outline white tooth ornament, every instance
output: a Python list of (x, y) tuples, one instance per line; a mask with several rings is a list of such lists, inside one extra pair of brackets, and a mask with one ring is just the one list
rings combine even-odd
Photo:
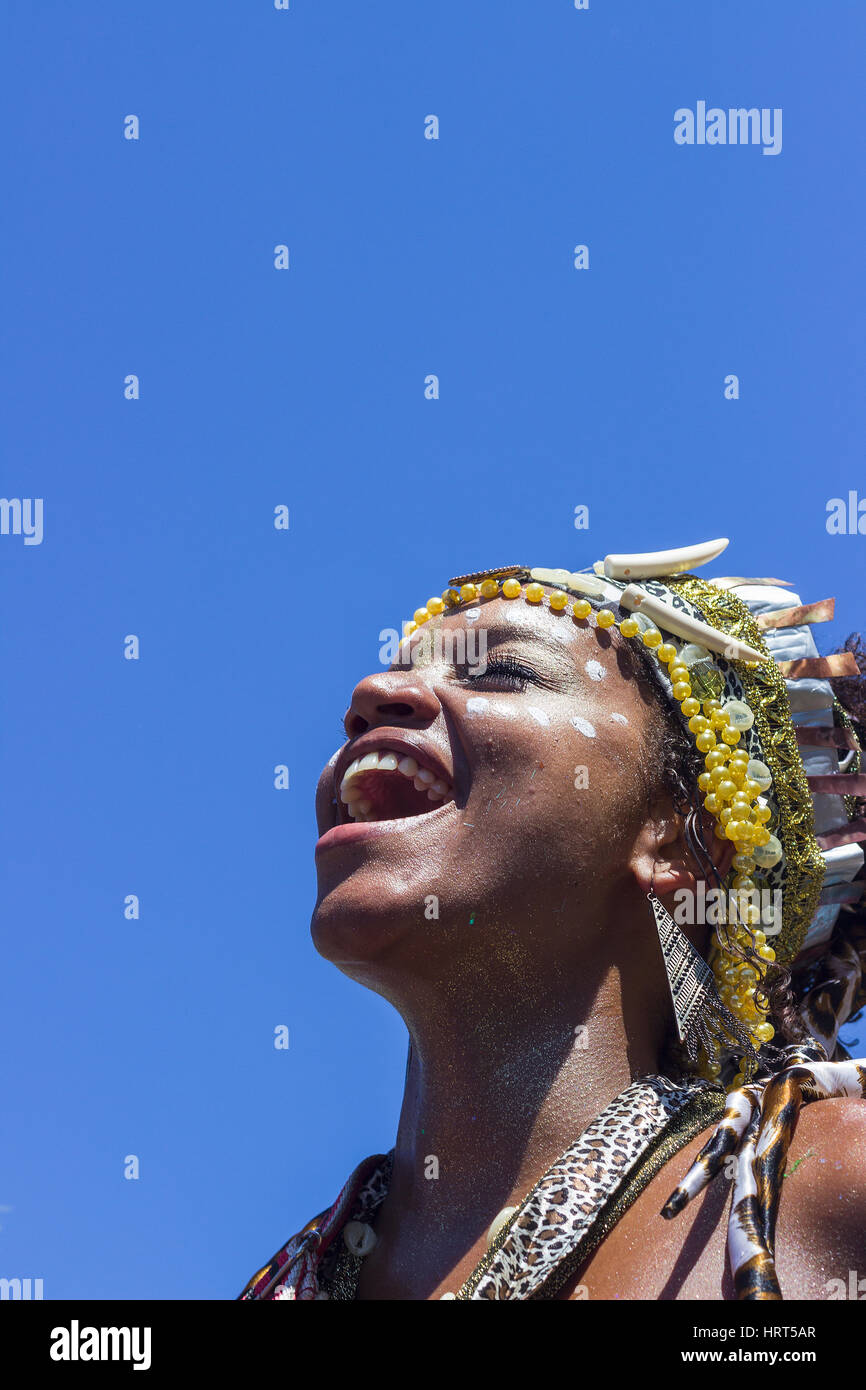
[(629, 585), (623, 592), (620, 598), (621, 605), (631, 611), (652, 619), (659, 629), (702, 646), (723, 656), (728, 660), (738, 660), (761, 662), (769, 659), (765, 655), (746, 644), (671, 606), (654, 596), (648, 594), (636, 585)]
[(626, 580), (667, 576), (686, 572), (709, 562), (722, 553), (729, 543), (726, 537), (689, 546), (662, 551), (627, 554), (611, 554), (605, 557), (603, 564), (604, 573), (608, 578)]

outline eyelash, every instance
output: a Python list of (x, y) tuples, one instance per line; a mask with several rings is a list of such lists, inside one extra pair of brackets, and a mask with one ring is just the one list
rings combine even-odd
[(474, 686), (489, 679), (503, 683), (512, 683), (511, 688), (518, 693), (524, 692), (529, 683), (539, 683), (536, 673), (513, 657), (506, 656), (487, 662), (485, 671), (477, 675), (467, 674), (463, 679)]

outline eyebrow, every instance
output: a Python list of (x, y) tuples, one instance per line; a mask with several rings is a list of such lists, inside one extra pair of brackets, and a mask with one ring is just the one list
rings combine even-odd
[(488, 647), (509, 640), (513, 640), (539, 643), (560, 658), (566, 655), (565, 649), (560, 641), (543, 627), (521, 622), (504, 622), (498, 621), (486, 627)]

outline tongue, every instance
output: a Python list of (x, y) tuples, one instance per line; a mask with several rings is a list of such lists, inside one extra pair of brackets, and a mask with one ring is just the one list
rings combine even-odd
[(369, 817), (380, 820), (395, 819), (422, 814), (443, 803), (441, 798), (436, 803), (429, 799), (426, 791), (416, 790), (411, 779), (398, 772), (383, 772), (368, 770), (352, 779), (370, 805)]

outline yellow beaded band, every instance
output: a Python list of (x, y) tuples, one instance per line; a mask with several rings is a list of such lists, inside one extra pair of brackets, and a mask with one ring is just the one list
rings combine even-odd
[[(754, 901), (760, 887), (752, 873), (776, 865), (784, 853), (779, 839), (767, 828), (773, 814), (763, 795), (773, 783), (770, 768), (738, 747), (742, 733), (751, 728), (755, 717), (746, 702), (730, 699), (724, 702), (712, 693), (699, 697), (709, 653), (692, 643), (678, 650), (653, 624), (630, 615), (619, 619), (609, 607), (595, 610), (587, 598), (572, 598), (563, 590), (554, 588), (547, 599), (550, 610), (563, 615), (570, 604), (574, 621), (586, 623), (594, 611), (596, 625), (604, 631), (616, 626), (625, 639), (639, 639), (665, 669), (673, 696), (703, 758), (705, 770), (697, 778), (705, 810), (714, 818), (716, 838), (733, 843), (734, 903), (740, 926), (726, 929), (722, 943), (714, 946), (710, 961), (720, 997), (732, 1014), (746, 1025), (755, 1050), (772, 1040), (775, 1031), (766, 1018), (770, 1003), (762, 987), (763, 975), (744, 955), (747, 950), (768, 967), (777, 957), (764, 932), (756, 927), (762, 916)], [(513, 601), (522, 595), (530, 605), (542, 605), (546, 589), (540, 582), (522, 582), (516, 574), (525, 572), (514, 566), (504, 579), (501, 571), (450, 588), (428, 600), (403, 627), (406, 639), (428, 620), (462, 604), (499, 597)], [(719, 1052), (702, 1058), (701, 1074), (712, 1080), (720, 1076)], [(735, 1084), (740, 1084), (755, 1067), (744, 1060)], [(697, 693), (693, 690), (692, 667), (697, 671)]]

